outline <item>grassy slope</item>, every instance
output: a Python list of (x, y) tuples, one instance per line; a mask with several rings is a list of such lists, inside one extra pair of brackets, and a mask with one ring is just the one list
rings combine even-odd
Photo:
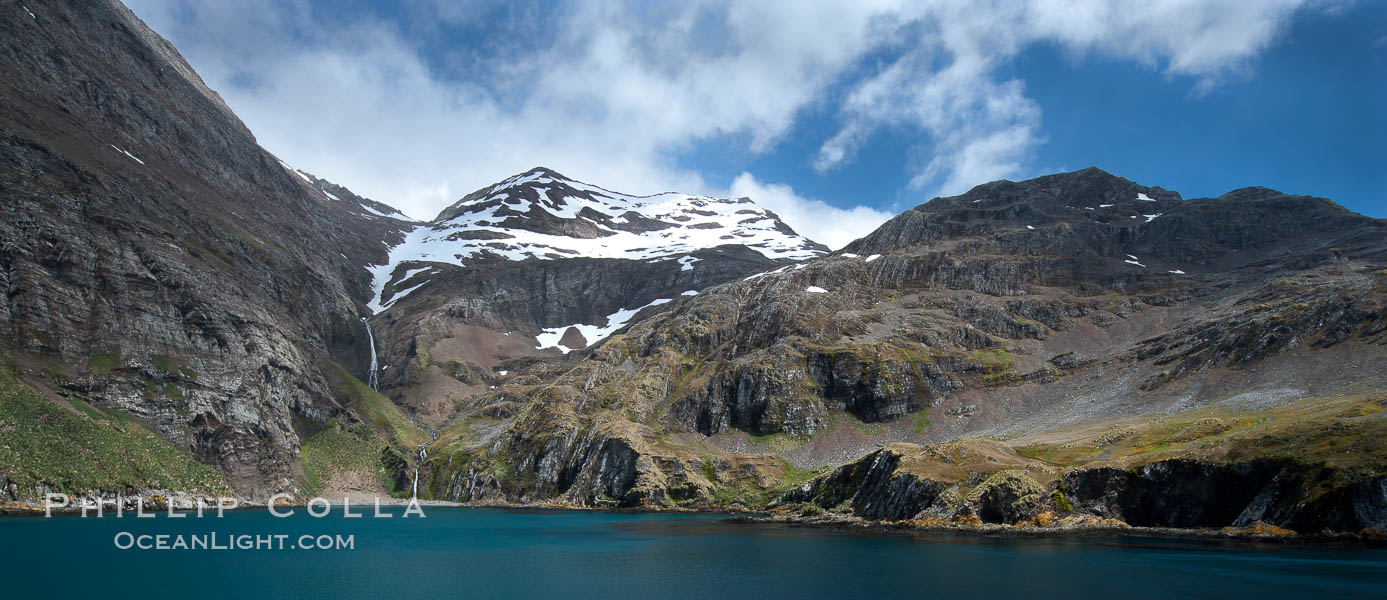
[(1387, 394), (1374, 390), (1348, 392), (1326, 398), (1309, 398), (1275, 408), (1253, 412), (1238, 412), (1222, 407), (1212, 407), (1164, 417), (1120, 421), (1098, 430), (1090, 429), (1067, 436), (1062, 431), (1036, 439), (1019, 439), (1012, 442), (1019, 454), (1063, 468), (1096, 464), (1135, 465), (1172, 458), (1193, 458), (1224, 462), (1237, 462), (1262, 458), (1282, 459), (1377, 475), (1387, 470)]
[(386, 456), (393, 454), (399, 461), (408, 461), (419, 445), (427, 441), (429, 436), (411, 422), (402, 410), (387, 398), (334, 364), (338, 377), (334, 389), (342, 403), (365, 424), (345, 425), (340, 422), (333, 422), (304, 442), (300, 449), (301, 463), (306, 478), (300, 494), (305, 497), (328, 491), (343, 491), (334, 489), (335, 485), (344, 481), (353, 481), (358, 485), (368, 482), (379, 482), (382, 493), (391, 487)]
[(120, 491), (131, 489), (171, 489), (211, 495), (230, 495), (229, 488), (220, 474), (119, 413), (104, 413), (74, 398), (71, 402), (76, 412), (38, 395), (9, 373), (0, 371), (0, 480), (7, 479), (18, 486), (20, 497), (37, 498), (36, 486), (42, 485), (71, 493), (82, 493), (93, 490)]
[(413, 424), (400, 408), (387, 398), (339, 367), (338, 373), (347, 395), (345, 405), (356, 413), (358, 417), (365, 421), (408, 454), (412, 454), (413, 450), (428, 440), (429, 436), (422, 430)]
[(305, 442), (301, 448), (301, 465), (305, 474), (305, 486), (301, 494), (306, 497), (324, 491), (337, 475), (352, 471), (368, 474), (371, 480), (380, 481), (387, 477), (387, 471), (382, 461), (382, 453), (388, 445), (386, 441), (369, 428), (361, 425), (346, 429), (337, 424), (333, 423)]

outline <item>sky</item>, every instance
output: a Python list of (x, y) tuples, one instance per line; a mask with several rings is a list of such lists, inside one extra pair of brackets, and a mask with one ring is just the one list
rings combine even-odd
[(1020, 179), (1092, 166), (1194, 199), (1253, 185), (1328, 198), (1368, 216), (1387, 218), (1387, 2), (1367, 0), (826, 0), (542, 2), (523, 0), (124, 0), (135, 13), (171, 42), (244, 121), (263, 146), (290, 164), (426, 220), (467, 193), (542, 164), (577, 180), (636, 195), (668, 191), (753, 198), (810, 238), (838, 249), (902, 210), (996, 179)]

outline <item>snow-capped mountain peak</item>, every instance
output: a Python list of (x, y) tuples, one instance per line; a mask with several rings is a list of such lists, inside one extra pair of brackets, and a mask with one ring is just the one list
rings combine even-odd
[(568, 178), (540, 166), (470, 194), (443, 211), (434, 221), (414, 227), (403, 242), (392, 249), (388, 263), (374, 267), (376, 297), (370, 307), (377, 312), (402, 295), (396, 292), (381, 300), (399, 267), (407, 263), (410, 269), (420, 269), (429, 263), (462, 266), (475, 261), (598, 258), (649, 260), (680, 258), (694, 252), (726, 245), (745, 246), (774, 261), (799, 261), (826, 254), (827, 248), (794, 232), (772, 212), (747, 199), (726, 199), (669, 192), (647, 196), (623, 194)]

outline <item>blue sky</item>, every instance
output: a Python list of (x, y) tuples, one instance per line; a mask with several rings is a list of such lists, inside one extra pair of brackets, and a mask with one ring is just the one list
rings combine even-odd
[(598, 2), (548, 3), (424, 0), (318, 3), (127, 0), (134, 11), (175, 44), (271, 151), (290, 163), (425, 219), (472, 190), (539, 163), (604, 187), (635, 193), (666, 191), (753, 196), (811, 237), (837, 248), (902, 209), (994, 179), (1017, 179), (1095, 165), (1147, 185), (1160, 185), (1194, 198), (1252, 185), (1331, 198), (1365, 215), (1387, 216), (1387, 3), (1285, 0), (1198, 2), (1194, 0), (835, 2)]

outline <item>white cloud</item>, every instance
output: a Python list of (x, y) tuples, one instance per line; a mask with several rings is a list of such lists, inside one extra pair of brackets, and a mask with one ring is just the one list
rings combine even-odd
[[(886, 127), (918, 136), (920, 160), (910, 186), (919, 192), (957, 192), (983, 181), (1027, 172), (1034, 149), (1043, 141), (1040, 106), (1025, 96), (1024, 81), (997, 79), (997, 69), (1032, 43), (1055, 43), (1077, 55), (1102, 52), (1210, 84), (1242, 68), (1270, 41), (1301, 0), (1198, 2), (1191, 0), (871, 1), (807, 2), (780, 0), (730, 3), (712, 0), (630, 7), (619, 3), (583, 2), (559, 5), (479, 1), (461, 4), (427, 0), (405, 0), (406, 14), (398, 22), (382, 21), (369, 11), (343, 16), (304, 1), (128, 0), (135, 12), (173, 42), (255, 133), (263, 145), (290, 163), (425, 219), (465, 193), (539, 164), (612, 189), (635, 193), (720, 191), (695, 166), (679, 162), (679, 153), (699, 143), (729, 143), (731, 154), (751, 157), (776, 147), (808, 107), (827, 108), (839, 126), (810, 160), (823, 172), (850, 161), (874, 132)], [(797, 225), (792, 216), (832, 207), (799, 198), (786, 186), (763, 184), (745, 172), (732, 186), (774, 196), (790, 224), (831, 245), (845, 233), (812, 233), (814, 218)], [(880, 217), (879, 210), (843, 210), (853, 227)], [(466, 28), (465, 39), (452, 40), (449, 25)]]
[(779, 183), (763, 183), (750, 173), (742, 172), (733, 182), (727, 197), (753, 197), (760, 205), (773, 211), (800, 234), (836, 250), (869, 233), (891, 217), (892, 213), (861, 206), (848, 209), (836, 208), (822, 201), (802, 197), (796, 194), (790, 185)]
[[(485, 72), (485, 81), (443, 76), (392, 23), (326, 23), (313, 6), (300, 2), (195, 0), (178, 7), (153, 0), (130, 0), (134, 11), (170, 39), (256, 134), (261, 143), (289, 163), (393, 205), (416, 217), (428, 218), (465, 193), (539, 164), (622, 192), (649, 193), (671, 190), (710, 194), (715, 188), (698, 172), (675, 163), (672, 155), (692, 143), (724, 136), (744, 136), (753, 153), (767, 149), (788, 130), (798, 109), (822, 96), (826, 87), (874, 42), (871, 3), (795, 7), (795, 3), (690, 4), (661, 16), (595, 3), (580, 4), (551, 17), (564, 22), (553, 39), (534, 39), (531, 53), (507, 55), (506, 65)], [(714, 47), (704, 38), (712, 33), (722, 41)]]
[(996, 81), (995, 71), (1028, 46), (1046, 42), (1060, 45), (1076, 57), (1093, 52), (1136, 61), (1171, 75), (1195, 77), (1197, 92), (1207, 91), (1221, 78), (1245, 68), (1247, 62), (1270, 42), (1302, 0), (1275, 0), (1210, 2), (1205, 0), (1035, 0), (1020, 2), (943, 1), (919, 4), (920, 12), (910, 17), (917, 34), (908, 48), (876, 73), (855, 83), (839, 111), (841, 125), (838, 133), (822, 145), (813, 166), (822, 173), (851, 160), (857, 148), (874, 132), (884, 127), (920, 132), (930, 158), (912, 179), (910, 187), (943, 195), (961, 193), (977, 183), (1026, 173), (1029, 156), (1043, 141), (1040, 106), (1025, 96), (1022, 80)]

